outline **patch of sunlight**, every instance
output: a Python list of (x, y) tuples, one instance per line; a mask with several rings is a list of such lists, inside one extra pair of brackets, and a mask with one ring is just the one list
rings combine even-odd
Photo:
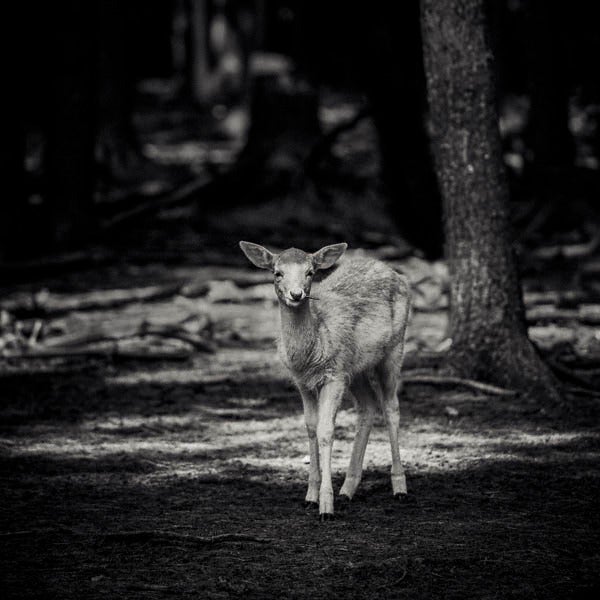
[(120, 430), (142, 429), (146, 428), (150, 430), (163, 428), (182, 427), (193, 425), (200, 422), (203, 412), (202, 410), (189, 412), (184, 415), (162, 415), (144, 416), (140, 415), (126, 416), (111, 416), (104, 418), (96, 418), (84, 420), (79, 427), (82, 430), (118, 432)]
[(289, 380), (284, 368), (277, 359), (274, 350), (236, 349), (227, 348), (226, 350), (204, 357), (192, 367), (182, 368), (170, 368), (139, 370), (129, 373), (106, 377), (105, 381), (110, 385), (121, 386), (136, 386), (140, 384), (177, 385), (183, 386), (191, 384), (214, 384), (225, 383), (230, 384), (234, 381), (242, 382), (262, 377), (267, 377), (277, 380)]
[[(306, 473), (308, 466), (305, 461), (308, 445), (301, 407), (296, 414), (266, 419), (263, 408), (232, 407), (225, 410), (200, 407), (184, 414), (150, 415), (111, 415), (88, 420), (68, 429), (43, 430), (37, 437), (21, 440), (0, 438), (12, 456), (50, 456), (60, 458), (101, 458), (126, 455), (132, 458), (149, 461), (156, 468), (152, 473), (134, 474), (146, 483), (165, 477), (196, 477), (250, 467), (294, 475)], [(500, 461), (539, 462), (563, 462), (572, 459), (572, 453), (568, 452), (569, 444), (579, 439), (590, 438), (590, 432), (562, 432), (542, 431), (533, 433), (509, 429), (479, 431), (445, 430), (440, 422), (433, 420), (402, 424), (400, 441), (402, 460), (410, 473), (445, 472), (449, 470), (465, 470), (487, 462)], [(334, 472), (343, 473), (349, 461), (354, 433), (355, 413), (353, 409), (342, 409), (338, 415), (332, 465)], [(365, 468), (388, 469), (390, 462), (390, 447), (386, 429), (380, 419), (373, 429), (365, 458)], [(600, 454), (584, 446), (577, 453), (577, 458), (597, 460)], [(245, 417), (236, 419), (221, 418), (227, 414)]]

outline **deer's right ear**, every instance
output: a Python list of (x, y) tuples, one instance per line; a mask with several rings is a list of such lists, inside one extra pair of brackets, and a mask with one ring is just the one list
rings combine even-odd
[(347, 248), (347, 243), (341, 243), (323, 247), (318, 251), (312, 255), (313, 263), (315, 269), (328, 269), (344, 254)]
[(273, 270), (275, 255), (262, 246), (252, 243), (244, 241), (240, 241), (239, 246), (251, 263), (260, 268), (269, 270)]

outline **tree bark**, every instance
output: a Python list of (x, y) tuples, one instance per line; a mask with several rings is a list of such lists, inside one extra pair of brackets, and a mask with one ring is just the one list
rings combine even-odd
[(451, 274), (451, 309), (449, 331), (452, 341), (448, 364), (455, 373), (532, 393), (543, 391), (555, 395), (554, 380), (528, 339), (520, 286), (510, 241), (508, 211), (508, 188), (502, 160), (501, 145), (497, 124), (496, 98), (492, 67), (493, 58), (486, 29), (484, 9), (485, 0), (421, 0), (421, 18), (425, 68), (432, 125), (432, 146), (443, 203), (446, 252)]

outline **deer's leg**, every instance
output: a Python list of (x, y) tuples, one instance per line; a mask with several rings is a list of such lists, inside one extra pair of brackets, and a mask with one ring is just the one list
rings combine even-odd
[(308, 488), (305, 500), (306, 504), (318, 504), (319, 500), (319, 490), (321, 482), (321, 478), (319, 464), (319, 453), (317, 439), (318, 405), (317, 396), (306, 388), (300, 387), (300, 391), (303, 402), (304, 414), (309, 443), (310, 463), (309, 467)]
[(374, 419), (376, 407), (375, 400), (373, 397), (373, 393), (365, 379), (361, 377), (356, 379), (351, 388), (352, 393), (356, 400), (357, 420), (357, 427), (350, 461), (343, 486), (340, 491), (340, 495), (344, 495), (351, 499), (354, 495), (361, 480), (365, 452)]
[(346, 388), (345, 382), (340, 380), (331, 380), (322, 387), (319, 397), (319, 408), (317, 428), (317, 437), (319, 452), (319, 462), (321, 470), (321, 483), (319, 497), (319, 509), (321, 520), (327, 520), (333, 517), (334, 507), (334, 501), (331, 474), (331, 457), (335, 420), (336, 415)]
[(376, 394), (380, 401), (385, 422), (387, 426), (390, 441), (392, 462), (391, 473), (392, 488), (394, 496), (404, 499), (407, 493), (406, 480), (401, 461), (399, 446), (399, 425), (400, 417), (397, 393), (398, 387), (398, 379), (396, 375), (397, 363), (392, 359), (384, 362), (378, 369), (377, 375), (370, 380)]

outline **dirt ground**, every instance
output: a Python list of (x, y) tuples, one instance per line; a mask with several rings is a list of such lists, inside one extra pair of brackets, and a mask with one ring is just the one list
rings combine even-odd
[[(598, 400), (575, 395), (558, 404), (520, 397), (494, 397), (468, 391), (407, 385), (401, 396), (403, 457), (414, 504), (395, 504), (388, 476), (389, 449), (381, 420), (376, 424), (367, 453), (365, 477), (356, 498), (329, 523), (320, 523), (316, 512), (303, 508), (307, 471), (307, 447), (300, 400), (275, 357), (276, 306), (272, 301), (256, 299), (245, 302), (213, 302), (211, 313), (218, 343), (214, 354), (197, 354), (186, 362), (152, 362), (92, 360), (7, 363), (0, 377), (1, 541), (2, 598), (328, 598), (552, 598), (597, 597), (600, 567), (600, 445)], [(334, 486), (339, 489), (352, 441), (354, 409), (346, 405), (339, 415), (334, 450)], [(172, 310), (177, 302), (166, 300), (96, 314), (96, 318), (113, 319), (138, 312)], [(62, 287), (110, 287), (113, 272), (77, 275)], [(434, 316), (416, 315), (411, 338), (425, 336)], [(130, 284), (156, 281), (156, 270), (138, 268)]]

